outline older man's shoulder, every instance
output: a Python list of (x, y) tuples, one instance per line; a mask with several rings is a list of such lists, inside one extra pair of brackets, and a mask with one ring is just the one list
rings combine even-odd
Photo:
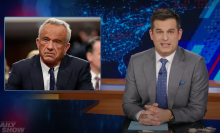
[(88, 61), (74, 56), (66, 54), (67, 55), (65, 55), (68, 60), (72, 62), (77, 63), (83, 64), (90, 63)]
[(39, 58), (40, 58), (39, 54), (37, 55), (35, 55), (32, 57), (20, 60), (14, 63), (13, 64), (13, 65), (25, 68), (28, 66), (30, 66), (34, 64), (38, 57)]

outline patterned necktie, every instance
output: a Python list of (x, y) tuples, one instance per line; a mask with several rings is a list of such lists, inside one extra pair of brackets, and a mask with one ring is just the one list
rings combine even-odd
[(100, 78), (97, 76), (95, 78), (96, 82), (95, 86), (95, 90), (99, 90), (99, 82)]
[(52, 66), (49, 70), (50, 78), (50, 90), (54, 90), (55, 83), (54, 74), (54, 68)]
[(162, 63), (162, 67), (160, 69), (158, 74), (159, 74), (158, 76), (157, 87), (156, 100), (158, 104), (158, 107), (163, 109), (167, 109), (168, 108), (167, 105), (167, 95), (166, 91), (167, 85), (167, 72), (165, 66), (167, 62), (167, 59), (162, 59), (161, 57), (160, 62)]

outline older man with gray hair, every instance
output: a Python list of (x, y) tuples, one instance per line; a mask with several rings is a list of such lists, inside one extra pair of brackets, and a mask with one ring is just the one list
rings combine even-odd
[(66, 53), (70, 46), (71, 29), (67, 23), (61, 20), (53, 18), (49, 18), (40, 27), (38, 37), (36, 40), (37, 46), (39, 50), (39, 54), (25, 60), (18, 61), (12, 65), (12, 69), (9, 76), (8, 83), (6, 83), (6, 90), (93, 90), (93, 87), (91, 81), (90, 66), (89, 62), (83, 60), (72, 56), (67, 55)]

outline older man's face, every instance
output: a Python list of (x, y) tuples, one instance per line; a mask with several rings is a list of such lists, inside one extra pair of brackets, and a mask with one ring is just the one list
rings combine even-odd
[(69, 43), (65, 44), (67, 35), (67, 31), (65, 27), (61, 25), (54, 25), (49, 23), (44, 26), (43, 27), (40, 34), (40, 39), (39, 37), (36, 41), (42, 61), (49, 67), (54, 66), (52, 67), (59, 65), (64, 55), (70, 46), (70, 44)]

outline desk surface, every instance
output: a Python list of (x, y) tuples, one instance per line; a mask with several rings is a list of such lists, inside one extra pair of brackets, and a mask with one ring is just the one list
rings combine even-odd
[[(188, 133), (189, 128), (204, 129), (202, 128), (209, 127), (215, 127), (216, 129), (216, 131), (212, 133), (219, 133), (220, 131), (217, 127), (219, 127), (220, 125), (220, 120), (201, 120), (196, 122), (190, 123), (174, 124), (169, 124), (168, 127), (169, 131), (167, 132), (156, 132), (156, 131), (153, 133)], [(123, 125), (123, 133), (140, 133), (140, 131), (129, 131), (127, 130), (131, 121), (130, 119), (126, 117), (124, 120)]]
[[(115, 115), (94, 114), (86, 113), (82, 113), (85, 109), (97, 102), (96, 100), (34, 100), (20, 99), (15, 101), (9, 101), (10, 106), (6, 107), (5, 110), (1, 110), (1, 121), (15, 121), (16, 123), (15, 127), (24, 127), (25, 129), (24, 133), (35, 133), (48, 132), (46, 133), (53, 132), (59, 132), (63, 133), (68, 132), (84, 132), (88, 133), (92, 132), (96, 133), (103, 132), (107, 133), (110, 132), (118, 133), (116, 132), (126, 132), (126, 125), (127, 119), (125, 116)], [(211, 126), (217, 128), (216, 133), (220, 131), (217, 127), (220, 127), (220, 120), (203, 120), (204, 127)], [(184, 125), (180, 126), (175, 125), (175, 127), (178, 127), (177, 131), (186, 131), (181, 128), (187, 129), (189, 126), (194, 124), (186, 124)]]
[[(99, 101), (98, 105), (88, 111), (88, 113), (102, 114), (117, 115), (124, 115), (122, 108), (122, 99), (124, 92), (125, 91), (39, 91), (38, 94), (34, 93), (32, 94), (34, 95), (28, 95), (29, 97), (36, 98), (38, 97), (39, 99), (48, 97), (49, 100), (52, 97), (44, 95), (55, 95), (55, 98), (57, 94), (58, 99), (63, 100), (97, 100)], [(208, 100), (207, 108), (208, 110), (204, 119), (214, 119), (219, 120), (220, 118), (220, 93), (209, 93)]]
[[(101, 81), (102, 83), (100, 84), (105, 85), (125, 85), (126, 81), (125, 79), (110, 79), (102, 78)], [(209, 87), (220, 87), (220, 81), (216, 80), (209, 80)]]

